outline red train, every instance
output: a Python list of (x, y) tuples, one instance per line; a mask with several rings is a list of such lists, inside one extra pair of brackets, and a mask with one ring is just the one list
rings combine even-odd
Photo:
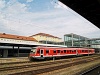
[(29, 57), (30, 61), (32, 59), (43, 59), (53, 57), (59, 57), (73, 55), (80, 55), (93, 54), (95, 53), (95, 50), (94, 49), (86, 48), (69, 48), (55, 47), (35, 47), (37, 48), (32, 48), (31, 52), (30, 53)]

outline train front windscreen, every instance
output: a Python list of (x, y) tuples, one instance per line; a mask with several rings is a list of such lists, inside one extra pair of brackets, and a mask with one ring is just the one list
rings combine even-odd
[(36, 48), (32, 48), (30, 53), (31, 53), (35, 54), (36, 50)]

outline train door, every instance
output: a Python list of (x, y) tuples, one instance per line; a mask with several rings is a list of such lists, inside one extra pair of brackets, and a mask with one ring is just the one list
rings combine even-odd
[(44, 51), (42, 48), (40, 51), (40, 57), (43, 57)]

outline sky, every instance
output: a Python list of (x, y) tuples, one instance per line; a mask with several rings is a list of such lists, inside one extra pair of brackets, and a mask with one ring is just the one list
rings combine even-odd
[(0, 33), (4, 33), (17, 35), (26, 36), (30, 36), (39, 33), (45, 33), (53, 35), (58, 37), (63, 38), (65, 34), (69, 34), (72, 33), (86, 37), (91, 38), (100, 38), (100, 29), (90, 22), (68, 7), (62, 3), (57, 0), (0, 0)]

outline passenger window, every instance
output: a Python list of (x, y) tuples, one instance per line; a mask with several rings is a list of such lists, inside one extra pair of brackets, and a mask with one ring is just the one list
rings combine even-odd
[(57, 53), (60, 53), (60, 50), (57, 50)]
[(69, 50), (67, 50), (67, 53), (69, 53)]
[(66, 53), (66, 50), (64, 50), (64, 53)]
[(54, 50), (53, 53), (56, 53), (56, 50)]
[(73, 54), (74, 50), (72, 50), (72, 52)]
[(49, 53), (49, 50), (46, 50), (46, 53)]
[(60, 52), (63, 53), (63, 51)]
[(76, 52), (76, 50), (73, 51)]

